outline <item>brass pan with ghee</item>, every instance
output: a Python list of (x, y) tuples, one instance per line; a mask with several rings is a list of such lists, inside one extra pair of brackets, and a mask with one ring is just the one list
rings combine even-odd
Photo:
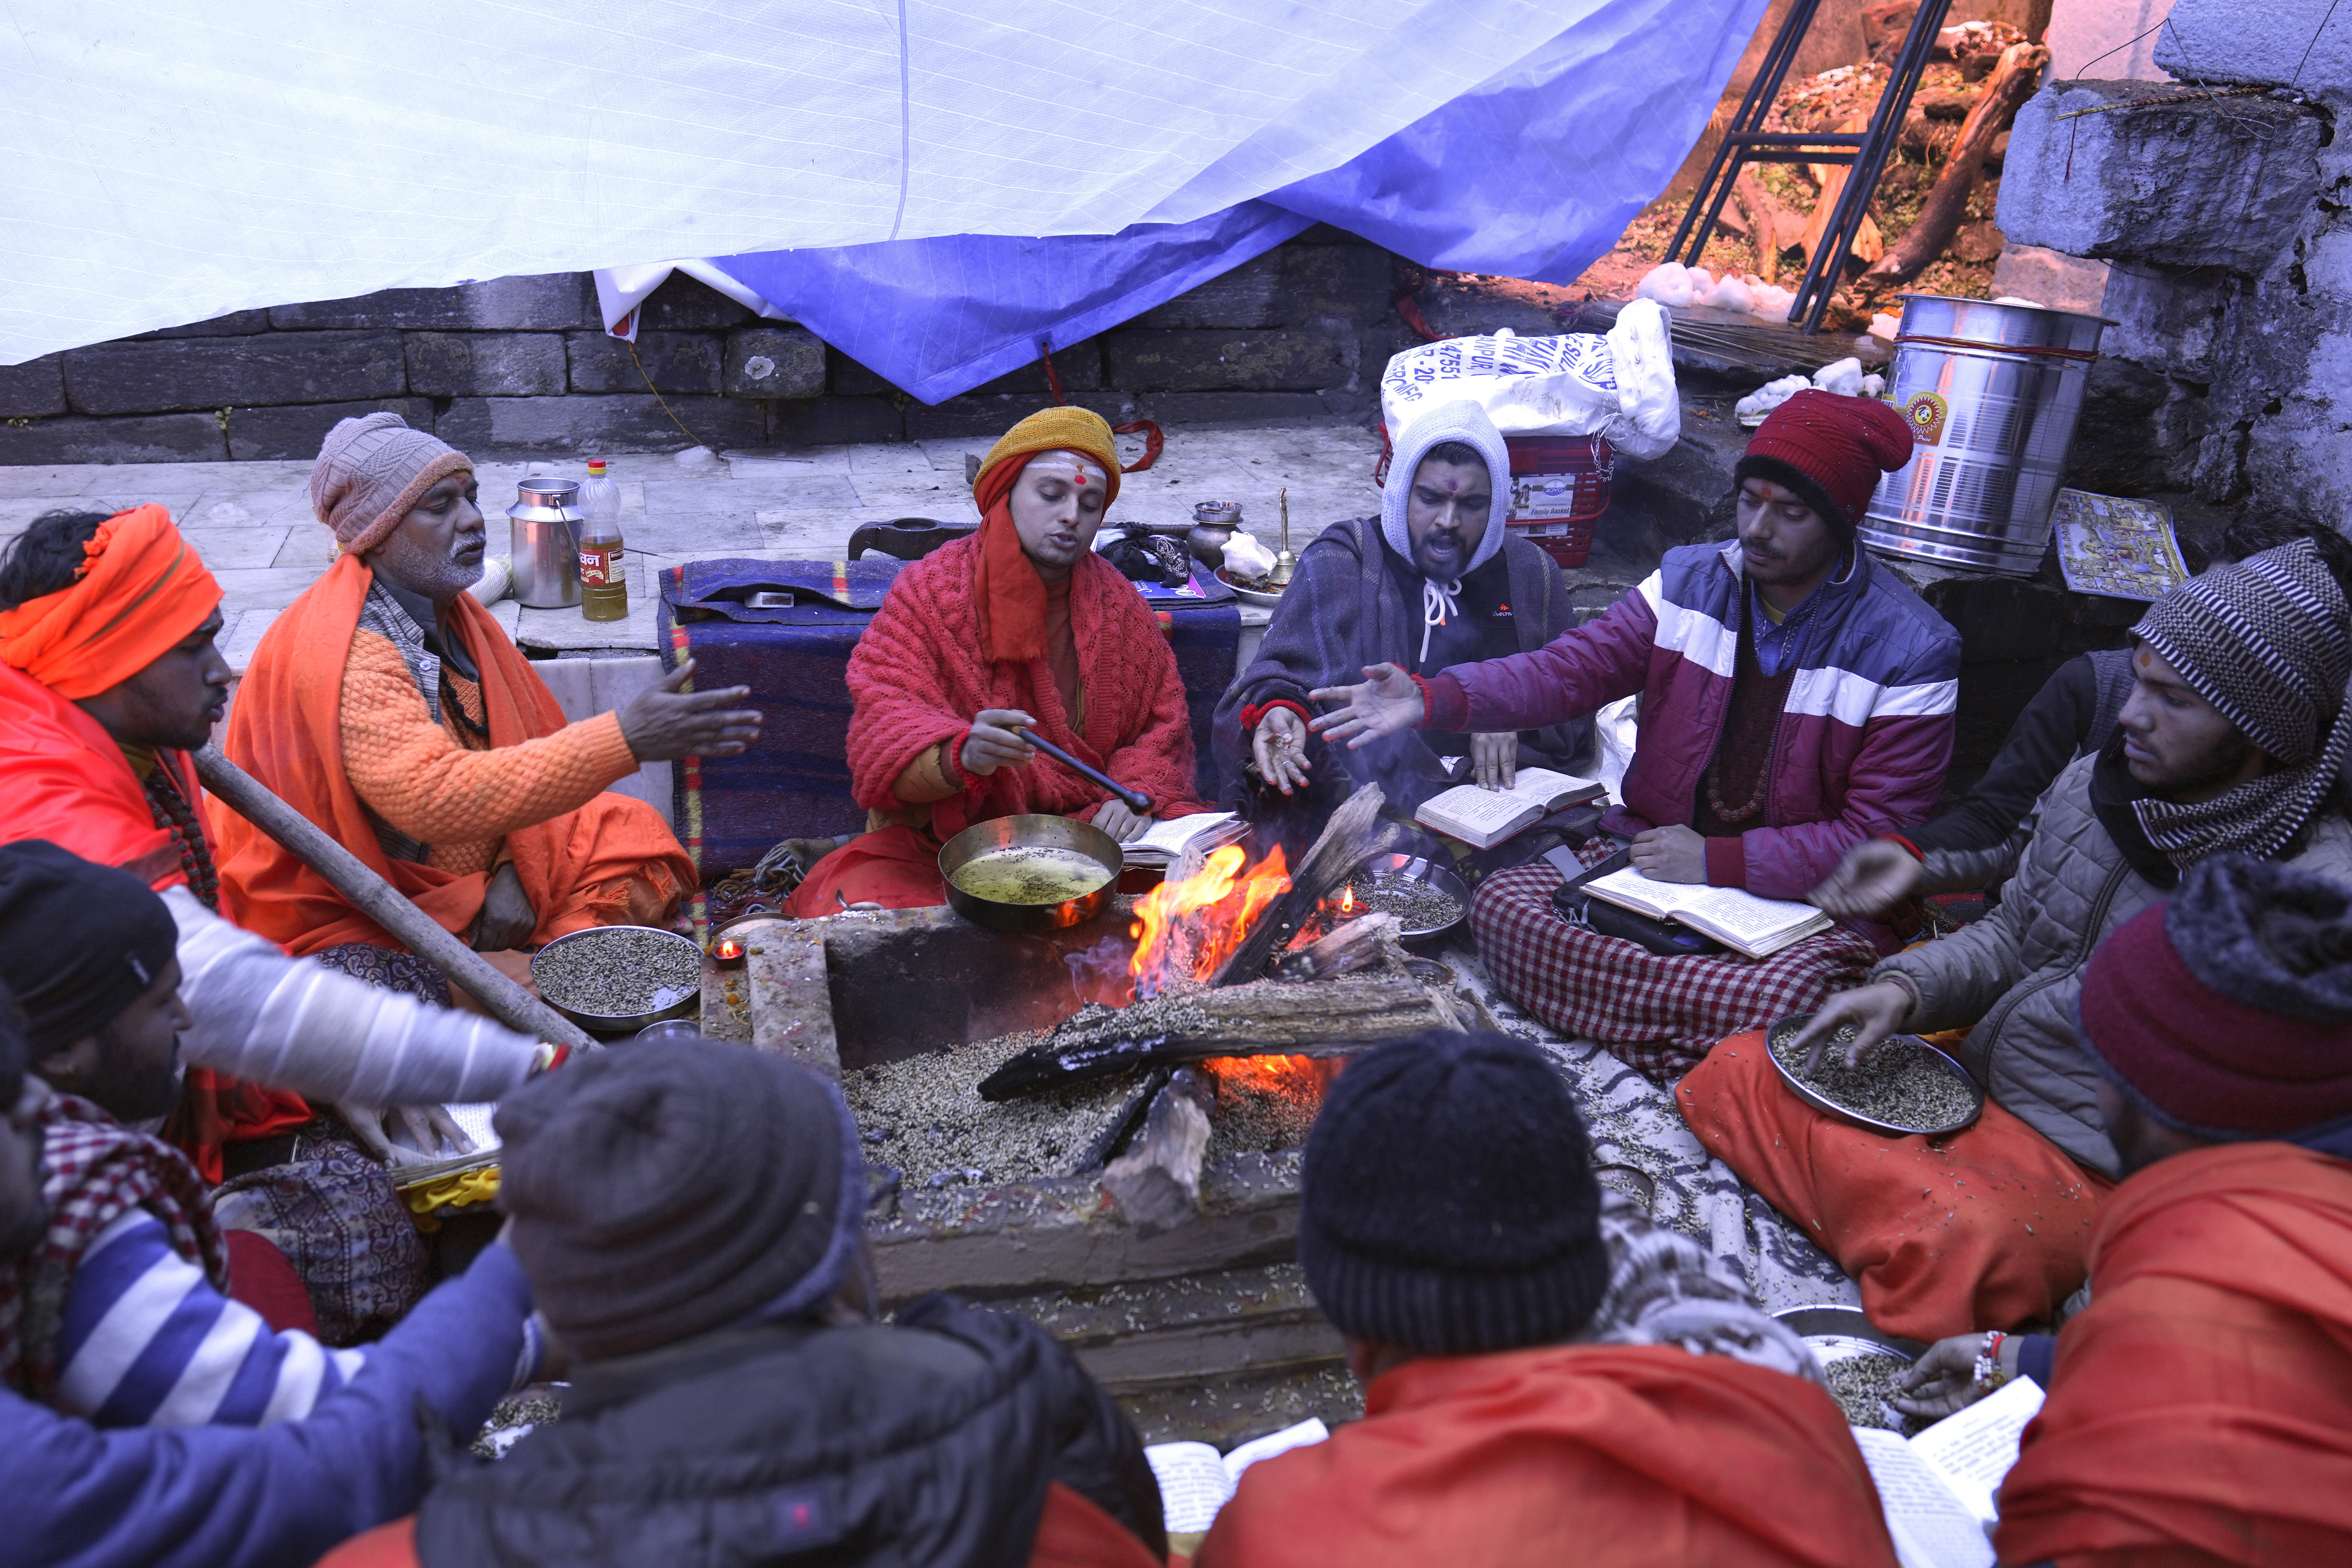
[(1100, 913), (1113, 897), (1125, 858), (1118, 842), (1101, 830), (1069, 817), (1034, 814), (1007, 816), (976, 824), (955, 836), (942, 848), (938, 862), (950, 906), (968, 920), (994, 930), (1021, 932), (1056, 930), (1080, 924)]

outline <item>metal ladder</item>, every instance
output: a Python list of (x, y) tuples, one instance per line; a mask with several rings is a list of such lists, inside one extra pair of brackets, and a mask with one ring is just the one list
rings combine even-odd
[(1766, 132), (1761, 129), (1815, 15), (1821, 0), (1793, 0), (1668, 248), (1667, 259), (1696, 266), (1741, 171), (1748, 164), (1769, 163), (1851, 165), (1853, 172), (1844, 184), (1822, 238), (1809, 261), (1787, 320), (1816, 333), (1909, 108), (1952, 0), (1921, 0), (1871, 121), (1863, 132), (1807, 134)]

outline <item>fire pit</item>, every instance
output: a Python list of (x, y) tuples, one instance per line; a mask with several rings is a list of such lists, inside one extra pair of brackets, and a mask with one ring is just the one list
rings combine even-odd
[[(942, 1289), (1011, 1304), (1056, 1327), (1152, 1436), (1242, 1437), (1309, 1415), (1347, 1415), (1355, 1392), (1340, 1368), (1341, 1340), (1306, 1300), (1294, 1262), (1300, 1143), (1348, 1051), (1384, 1037), (1475, 1022), (1452, 988), (1427, 984), (1402, 966), (1392, 919), (1353, 921), (1305, 947), (1285, 949), (1269, 919), (1306, 931), (1324, 891), (1337, 891), (1353, 864), (1318, 867), (1311, 849), (1294, 879), (1276, 852), (1255, 863), (1231, 845), (1138, 899), (1119, 898), (1098, 919), (1063, 931), (1016, 934), (980, 930), (946, 909), (866, 913), (751, 928), (741, 979), (713, 972), (706, 990), (705, 1032), (794, 1056), (841, 1079), (879, 1175), (868, 1232), (886, 1301)], [(1024, 1061), (1034, 1081), (992, 1102), (979, 1088)]]

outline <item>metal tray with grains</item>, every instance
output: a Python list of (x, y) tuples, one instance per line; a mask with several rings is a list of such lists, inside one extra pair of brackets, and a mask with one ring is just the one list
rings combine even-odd
[(1947, 1136), (1973, 1123), (1981, 1114), (1985, 1094), (1958, 1060), (1916, 1036), (1891, 1036), (1869, 1053), (1858, 1068), (1847, 1067), (1844, 1049), (1857, 1037), (1858, 1026), (1850, 1026), (1832, 1036), (1812, 1079), (1801, 1077), (1802, 1057), (1789, 1048), (1812, 1016), (1801, 1014), (1775, 1022), (1767, 1032), (1770, 1058), (1784, 1084), (1800, 1099), (1836, 1119), (1889, 1136)]

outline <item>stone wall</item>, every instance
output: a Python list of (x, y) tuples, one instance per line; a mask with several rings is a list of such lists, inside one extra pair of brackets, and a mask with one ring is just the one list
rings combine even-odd
[[(646, 303), (635, 349), (603, 332), (589, 275), (561, 273), (257, 310), (0, 368), (0, 465), (310, 458), (337, 419), (384, 407), (474, 455), (671, 451), (697, 443), (734, 450), (992, 434), (1050, 401), (1043, 365), (1033, 364), (935, 406), (921, 404), (799, 327), (769, 321), (679, 273)], [(1371, 416), (1386, 357), (1415, 339), (1393, 311), (1398, 259), (1346, 233), (1323, 226), (1110, 331), (1055, 352), (1054, 365), (1068, 397), (1114, 419), (1196, 423)]]
[(2168, 28), (2156, 59), (2179, 73), (2194, 62), (2206, 80), (2283, 85), (2302, 72), (2298, 91), (2213, 98), (2193, 86), (2105, 79), (2051, 82), (2019, 115), (2000, 196), (2000, 225), (2008, 238), (2111, 263), (2102, 311), (2118, 323), (2108, 331), (2078, 435), (2073, 483), (2115, 493), (2157, 496), (2173, 503), (2192, 553), (2231, 523), (2318, 521), (2342, 527), (2352, 511), (2352, 225), (2346, 220), (2352, 160), (2336, 137), (2336, 114), (2352, 97), (2352, 46), (2332, 41), (2352, 24), (2321, 31), (2326, 4), (2240, 5), (2225, 0), (2181, 0), (2171, 15), (2186, 53)]

